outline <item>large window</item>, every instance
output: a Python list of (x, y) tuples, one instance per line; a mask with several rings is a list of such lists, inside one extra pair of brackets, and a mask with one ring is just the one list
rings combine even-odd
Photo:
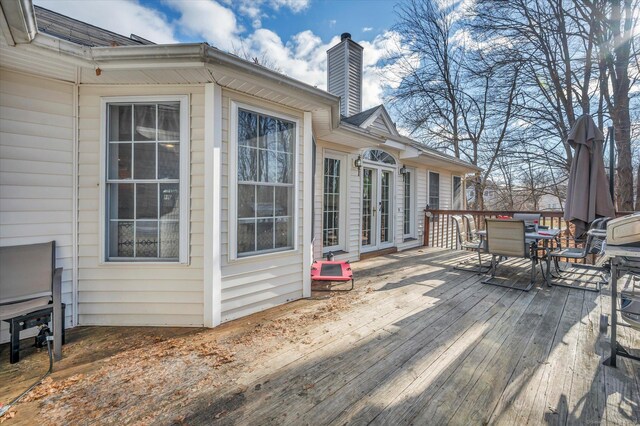
[(105, 210), (106, 218), (106, 259), (112, 261), (180, 261), (186, 226), (182, 202), (186, 191), (182, 176), (184, 171), (180, 161), (186, 154), (184, 147), (189, 143), (181, 119), (184, 100), (157, 102), (107, 102), (105, 110), (107, 123), (106, 130)]
[(237, 113), (237, 256), (242, 257), (258, 254), (292, 249), (294, 244), (293, 218), (294, 182), (295, 123), (282, 119), (238, 108)]
[(462, 189), (462, 180), (460, 176), (453, 176), (453, 181), (452, 202), (453, 200), (452, 207), (453, 210), (460, 210), (463, 208)]
[(439, 173), (429, 172), (429, 191), (428, 204), (430, 209), (434, 210), (438, 210), (440, 207), (440, 177)]
[(323, 205), (323, 246), (325, 249), (330, 248), (337, 248), (340, 244), (340, 234), (341, 230), (340, 217), (340, 211), (341, 205), (340, 201), (341, 195), (340, 193), (341, 181), (340, 171), (341, 167), (341, 160), (336, 158), (324, 158), (324, 182)]

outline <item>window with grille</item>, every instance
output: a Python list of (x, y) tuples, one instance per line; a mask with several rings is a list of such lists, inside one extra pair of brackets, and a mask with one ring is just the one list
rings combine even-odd
[(181, 101), (161, 102), (115, 102), (106, 104), (106, 167), (105, 171), (106, 257), (108, 261), (180, 261), (181, 237), (187, 226), (181, 222), (181, 201), (183, 193), (187, 190), (181, 180), (181, 156), (185, 155), (182, 150), (188, 141), (183, 140), (185, 133), (181, 126)]
[(237, 257), (243, 257), (265, 253), (281, 251), (292, 249), (294, 245), (294, 162), (296, 126), (294, 122), (239, 108), (237, 112)]
[(429, 172), (429, 191), (428, 204), (430, 209), (434, 210), (438, 210), (440, 206), (439, 204), (440, 198), (440, 174), (433, 172)]
[(410, 236), (412, 233), (412, 192), (412, 175), (411, 171), (407, 171), (404, 175), (404, 203), (403, 232), (405, 236)]
[(340, 244), (340, 195), (341, 178), (340, 174), (341, 160), (333, 158), (324, 158), (324, 182), (323, 205), (323, 248), (336, 247)]
[(462, 180), (460, 176), (453, 176), (453, 180), (452, 203), (452, 210), (460, 210), (463, 208), (462, 191)]

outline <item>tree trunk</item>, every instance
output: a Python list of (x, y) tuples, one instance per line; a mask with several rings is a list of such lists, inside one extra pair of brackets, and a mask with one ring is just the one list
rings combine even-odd
[(640, 164), (639, 164), (637, 172), (636, 189), (636, 196), (635, 211), (640, 211)]
[(613, 106), (611, 114), (615, 129), (615, 138), (617, 150), (617, 208), (621, 211), (628, 211), (633, 209), (633, 176), (631, 146), (631, 124), (629, 106), (629, 93), (630, 85), (628, 72), (630, 55), (630, 45), (632, 37), (632, 27), (633, 17), (631, 9), (631, 0), (624, 0), (624, 31), (620, 28), (622, 17), (620, 0), (612, 0), (611, 19), (611, 24), (613, 32), (614, 50), (615, 54), (614, 65), (615, 72), (610, 72), (610, 79), (613, 89)]

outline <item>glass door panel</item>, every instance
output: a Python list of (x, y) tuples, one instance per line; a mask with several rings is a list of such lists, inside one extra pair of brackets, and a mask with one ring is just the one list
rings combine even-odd
[(374, 202), (374, 182), (375, 174), (373, 169), (364, 168), (363, 171), (362, 219), (362, 246), (370, 246), (375, 243), (373, 239), (374, 235), (375, 217)]
[(380, 188), (380, 199), (379, 203), (380, 221), (380, 243), (387, 243), (391, 241), (390, 223), (391, 217), (391, 201), (390, 197), (391, 173), (390, 171), (381, 171)]

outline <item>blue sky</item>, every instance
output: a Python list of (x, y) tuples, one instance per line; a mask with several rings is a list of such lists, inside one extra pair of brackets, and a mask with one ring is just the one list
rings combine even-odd
[[(327, 42), (334, 36), (343, 32), (349, 32), (359, 40), (372, 40), (375, 36), (388, 29), (392, 26), (395, 18), (394, 11), (395, 1), (391, 0), (310, 0), (292, 3), (301, 4), (300, 10), (275, 3), (265, 2), (260, 5), (259, 9), (263, 15), (260, 20), (262, 28), (267, 28), (273, 30), (283, 39), (288, 39), (299, 32), (310, 30)], [(242, 6), (243, 2), (218, 0), (218, 3), (236, 12), (236, 16), (242, 25), (250, 31), (253, 26), (253, 19), (242, 12)], [(179, 13), (166, 3), (158, 0), (144, 0), (139, 4), (163, 12), (169, 19), (177, 19)], [(203, 41), (192, 35), (184, 34), (179, 36), (181, 41)], [(256, 4), (256, 1), (246, 2)]]
[(341, 33), (350, 31), (353, 39), (364, 47), (363, 107), (367, 108), (382, 103), (384, 92), (389, 86), (387, 78), (394, 70), (386, 60), (391, 52), (399, 48), (397, 34), (391, 30), (396, 18), (394, 11), (396, 0), (374, 0), (90, 0), (33, 0), (36, 4), (74, 18), (127, 36), (133, 33), (157, 43), (206, 42), (223, 50), (250, 58), (257, 57), (285, 74), (320, 88), (326, 89), (326, 50), (338, 42)]

